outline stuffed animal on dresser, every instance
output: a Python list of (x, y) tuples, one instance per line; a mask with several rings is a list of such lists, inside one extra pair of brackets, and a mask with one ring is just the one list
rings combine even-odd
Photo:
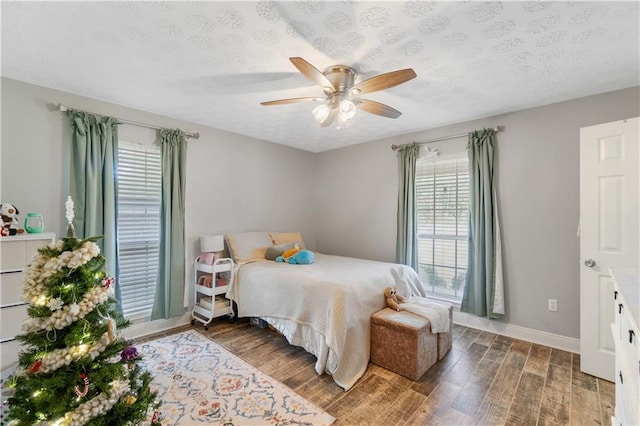
[(17, 225), (19, 222), (17, 217), (19, 213), (18, 209), (12, 204), (3, 202), (0, 206), (0, 215), (2, 219), (2, 228), (3, 230), (2, 235), (11, 235), (22, 234), (25, 230)]

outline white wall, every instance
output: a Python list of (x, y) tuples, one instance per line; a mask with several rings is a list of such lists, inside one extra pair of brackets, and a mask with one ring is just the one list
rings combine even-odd
[[(397, 192), (397, 158), (389, 146), (462, 133), (485, 127), (504, 126), (504, 131), (497, 135), (497, 184), (502, 227), (507, 314), (502, 321), (519, 326), (579, 339), (579, 241), (576, 234), (579, 216), (579, 128), (640, 115), (640, 91), (637, 87), (511, 113), (330, 151), (317, 154), (316, 163), (318, 177), (316, 234), (318, 251), (393, 262), (395, 255)], [(445, 152), (464, 148), (465, 140), (450, 140), (427, 145)], [(553, 313), (547, 310), (547, 298), (558, 299), (559, 312)]]
[[(199, 249), (198, 236), (205, 234), (262, 230), (285, 231), (301, 231), (306, 245), (313, 249), (315, 244), (314, 201), (315, 197), (314, 176), (315, 159), (312, 153), (141, 111), (9, 79), (2, 78), (2, 127), (0, 201), (13, 203), (19, 208), (22, 221), (28, 212), (39, 212), (44, 215), (46, 230), (61, 236), (65, 233), (64, 202), (68, 194), (68, 177), (69, 135), (68, 116), (56, 110), (57, 103), (99, 114), (108, 115), (165, 127), (200, 133), (199, 140), (189, 139), (187, 162), (186, 225), (187, 261), (191, 261)], [(155, 131), (124, 125), (119, 127), (119, 135), (126, 139), (152, 139)]]

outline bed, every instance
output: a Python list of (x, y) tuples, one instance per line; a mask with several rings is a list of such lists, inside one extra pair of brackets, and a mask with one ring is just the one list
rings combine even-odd
[[(227, 236), (228, 249), (238, 264), (235, 277), (226, 296), (237, 303), (239, 317), (260, 317), (283, 334), (291, 344), (302, 347), (317, 358), (315, 369), (318, 374), (329, 373), (338, 385), (347, 391), (363, 375), (369, 362), (370, 346), (370, 318), (372, 314), (385, 307), (383, 288), (396, 285), (392, 271), (404, 270), (404, 276), (417, 294), (426, 297), (425, 291), (414, 269), (404, 265), (316, 253), (314, 263), (309, 265), (294, 265), (266, 260), (263, 253), (264, 244), (275, 246), (290, 244), (297, 238), (303, 244), (299, 234), (282, 239), (273, 233), (263, 233), (269, 238), (259, 235), (246, 239), (246, 234), (263, 234), (259, 233), (244, 233)], [(240, 242), (244, 237), (244, 253), (240, 253)]]

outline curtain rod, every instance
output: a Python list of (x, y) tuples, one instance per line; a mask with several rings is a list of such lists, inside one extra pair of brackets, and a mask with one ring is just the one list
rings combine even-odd
[[(116, 117), (116, 120), (121, 124), (125, 124), (159, 130), (163, 128), (158, 126), (128, 120), (122, 119)], [(75, 109), (66, 106), (60, 103), (58, 103), (57, 107), (59, 111), (64, 112), (70, 111), (74, 111)], [(199, 133), (191, 133), (185, 132), (185, 136), (188, 138), (199, 139)]]
[[(469, 132), (465, 133), (441, 137), (427, 140), (414, 142), (417, 144), (423, 144), (460, 138), (463, 137), (468, 136)], [(500, 132), (504, 126), (498, 125), (493, 128), (494, 132)], [(394, 151), (405, 145), (396, 145), (391, 145), (391, 149)]]

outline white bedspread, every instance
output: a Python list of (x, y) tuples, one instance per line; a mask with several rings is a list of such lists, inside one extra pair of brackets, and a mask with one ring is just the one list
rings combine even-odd
[[(404, 269), (405, 276), (417, 275), (410, 266), (316, 253), (314, 263), (310, 265), (293, 265), (268, 261), (248, 263), (238, 267), (236, 277), (226, 296), (237, 303), (240, 317), (254, 316), (262, 318), (281, 331), (291, 344), (303, 347), (318, 358), (315, 368), (319, 375), (325, 372), (331, 374), (338, 385), (347, 390), (364, 374), (368, 364), (370, 352), (370, 316), (386, 306), (383, 291), (385, 287), (396, 285), (391, 270)], [(422, 285), (420, 289), (421, 296), (427, 296)]]

